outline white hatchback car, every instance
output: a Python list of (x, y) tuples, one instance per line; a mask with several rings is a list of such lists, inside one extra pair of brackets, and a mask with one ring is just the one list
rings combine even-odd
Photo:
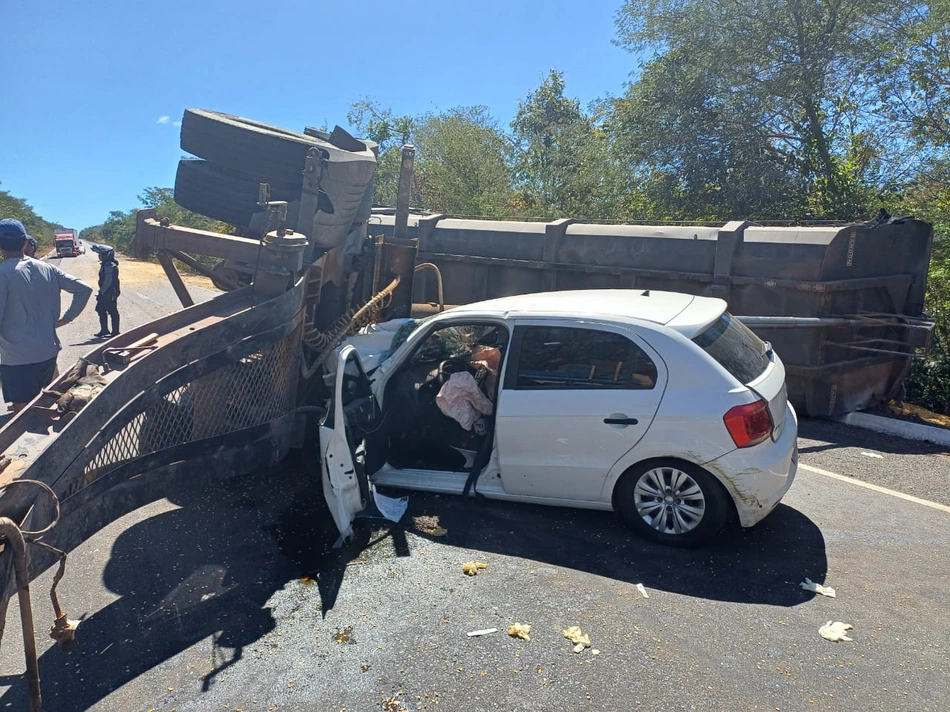
[[(754, 525), (772, 511), (792, 484), (797, 468), (797, 418), (787, 401), (784, 364), (769, 346), (729, 314), (723, 300), (668, 292), (633, 290), (595, 290), (521, 295), (458, 307), (421, 321), (389, 356), (393, 330), (354, 336), (339, 349), (330, 408), (321, 426), (324, 490), (342, 537), (350, 535), (353, 518), (373, 500), (374, 484), (441, 493), (479, 494), (492, 499), (618, 511), (637, 532), (652, 540), (671, 545), (693, 545), (717, 534), (733, 511), (744, 528)], [(382, 361), (367, 373), (362, 362)]]

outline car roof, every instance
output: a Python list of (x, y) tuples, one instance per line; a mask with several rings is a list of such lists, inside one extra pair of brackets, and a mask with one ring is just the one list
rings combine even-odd
[(727, 307), (726, 302), (720, 299), (657, 290), (627, 289), (604, 289), (548, 292), (511, 296), (463, 305), (451, 309), (451, 313), (456, 314), (467, 312), (508, 318), (540, 316), (567, 317), (598, 317), (627, 322), (645, 322), (664, 325), (677, 331), (690, 338), (720, 317)]

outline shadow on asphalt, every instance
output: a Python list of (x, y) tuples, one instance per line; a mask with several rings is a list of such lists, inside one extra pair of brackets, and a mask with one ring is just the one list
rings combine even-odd
[(799, 424), (799, 437), (811, 441), (817, 441), (818, 444), (800, 444), (800, 453), (805, 454), (857, 448), (864, 450), (871, 449), (877, 452), (896, 455), (946, 453), (946, 448), (930, 443), (900, 438), (827, 420), (809, 419), (802, 419)]
[[(70, 653), (53, 646), (39, 658), (45, 712), (85, 710), (135, 678), (212, 635), (214, 667), (205, 677), (205, 690), (213, 683), (213, 678), (241, 659), (244, 648), (275, 629), (275, 620), (265, 604), (275, 591), (304, 573), (296, 562), (313, 551), (328, 552), (334, 540), (326, 525), (330, 515), (317, 490), (294, 468), (284, 468), (217, 483), (168, 497), (182, 508), (164, 512), (129, 526), (115, 540), (100, 582), (120, 598), (84, 619), (79, 629), (79, 647)], [(27, 692), (24, 677), (0, 699), (0, 709), (27, 709)], [(83, 614), (83, 595), (73, 578), (65, 604), (73, 618)], [(38, 639), (46, 636), (37, 618)], [(101, 583), (93, 580), (90, 590), (99, 591)]]
[(70, 344), (70, 346), (74, 346), (97, 345), (103, 343), (107, 340), (107, 338), (90, 336), (90, 337), (82, 341), (78, 341)]
[[(405, 522), (411, 527), (415, 517), (436, 517), (449, 534), (432, 540), (456, 546), (522, 558), (546, 564), (573, 569), (645, 587), (714, 600), (781, 606), (796, 606), (815, 597), (797, 586), (806, 577), (822, 583), (827, 571), (825, 543), (821, 531), (810, 519), (791, 507), (780, 504), (770, 516), (750, 531), (730, 526), (714, 542), (696, 549), (674, 549), (639, 539), (614, 513), (484, 501), (414, 493)], [(430, 538), (423, 530), (416, 534)]]
[[(637, 539), (614, 514), (411, 493), (409, 510), (399, 525), (364, 519), (358, 520), (354, 540), (342, 549), (331, 548), (336, 536), (321, 490), (312, 486), (313, 478), (294, 466), (184, 491), (169, 499), (181, 507), (132, 524), (116, 538), (101, 580), (119, 598), (82, 621), (79, 649), (67, 653), (54, 646), (41, 656), (40, 668), (46, 712), (87, 709), (134, 679), (208, 637), (212, 637), (214, 667), (203, 680), (207, 690), (215, 677), (242, 658), (243, 649), (275, 629), (275, 621), (265, 602), (289, 581), (309, 575), (319, 588), (324, 614), (334, 606), (349, 563), (383, 538), (392, 537), (394, 556), (412, 556), (412, 533), (438, 543), (516, 557), (691, 596), (735, 602), (795, 606), (813, 597), (796, 585), (806, 577), (822, 582), (827, 568), (824, 540), (818, 527), (798, 511), (783, 505), (752, 531), (730, 530), (708, 547), (690, 550), (669, 549)], [(0, 700), (0, 709), (27, 709), (25, 680), (21, 678)], [(82, 615), (82, 594), (72, 580), (68, 603), (72, 616)], [(425, 534), (435, 519), (449, 532), (441, 538)], [(421, 516), (427, 527), (415, 528)]]

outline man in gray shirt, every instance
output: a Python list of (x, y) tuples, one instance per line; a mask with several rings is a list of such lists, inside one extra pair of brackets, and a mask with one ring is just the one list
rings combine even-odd
[[(55, 329), (73, 320), (81, 313), (92, 293), (91, 287), (53, 265), (25, 256), (23, 251), (28, 243), (28, 236), (22, 222), (12, 219), (2, 219), (0, 223), (0, 253), (4, 257), (0, 267), (0, 378), (5, 402), (12, 403), (14, 413), (19, 412), (54, 379), (56, 371), (56, 359), (61, 345)], [(68, 310), (61, 316), (61, 291), (69, 292), (74, 296)]]

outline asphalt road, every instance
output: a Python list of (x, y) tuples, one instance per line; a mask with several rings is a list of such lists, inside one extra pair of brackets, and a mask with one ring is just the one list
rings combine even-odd
[[(118, 304), (120, 315), (120, 325), (124, 330), (140, 325), (180, 309), (181, 305), (159, 264), (134, 260), (119, 255), (121, 292)], [(102, 340), (92, 336), (100, 330), (94, 295), (83, 312), (76, 320), (57, 331), (63, 347), (58, 359), (58, 366), (62, 373)], [(97, 254), (87, 249), (86, 253), (72, 258), (47, 258), (50, 263), (83, 280), (95, 290), (97, 289), (99, 263)], [(186, 275), (185, 279), (191, 295), (196, 302), (206, 301), (218, 293), (206, 278)], [(63, 294), (63, 312), (67, 309), (71, 295)], [(5, 405), (0, 403), (0, 419), (6, 412)]]
[[(403, 525), (391, 529), (367, 520), (347, 550), (332, 551), (327, 512), (313, 483), (299, 467), (290, 466), (218, 486), (201, 488), (152, 504), (115, 523), (72, 553), (60, 595), (73, 616), (83, 615), (80, 649), (69, 654), (52, 647), (41, 630), (51, 616), (42, 592), (51, 580), (49, 572), (33, 586), (46, 710), (381, 710), (394, 696), (405, 709), (930, 710), (950, 709), (950, 622), (947, 618), (950, 513), (803, 470), (784, 503), (762, 525), (748, 532), (730, 532), (712, 546), (690, 552), (665, 549), (633, 538), (613, 515), (413, 494)], [(23, 667), (14, 605), (9, 614), (0, 663), (0, 708), (25, 709)], [(833, 457), (873, 470), (878, 458), (849, 459), (846, 448), (803, 454), (803, 464), (825, 470)], [(580, 624), (600, 653), (573, 654), (560, 629)], [(831, 643), (818, 636), (818, 628), (829, 619), (851, 623), (853, 642)], [(837, 598), (815, 597), (797, 585), (806, 577), (835, 587)], [(514, 621), (532, 625), (530, 643), (504, 633)], [(489, 564), (475, 579), (463, 576), (460, 565), (472, 559)], [(494, 627), (500, 632), (470, 639), (466, 632)], [(944, 458), (887, 453), (890, 458)], [(827, 425), (808, 423), (813, 437)], [(636, 585), (642, 582), (651, 597), (643, 599)], [(932, 468), (929, 478), (946, 478)]]
[[(353, 544), (333, 551), (328, 514), (316, 482), (296, 461), (222, 485), (195, 488), (149, 505), (117, 521), (71, 553), (59, 595), (73, 618), (83, 616), (78, 650), (68, 653), (51, 646), (43, 630), (52, 618), (45, 592), (53, 572), (48, 572), (32, 586), (46, 712), (162, 710), (552, 710), (950, 710), (950, 621), (946, 615), (950, 588), (950, 512), (862, 486), (864, 482), (948, 505), (950, 456), (940, 450), (826, 422), (804, 421), (801, 427), (801, 472), (782, 506), (753, 531), (729, 531), (710, 547), (689, 551), (670, 550), (636, 539), (610, 514), (410, 494), (410, 509), (398, 527), (364, 519)], [(27, 709), (17, 607), (10, 606), (0, 659), (0, 709)], [(817, 634), (829, 619), (853, 624), (852, 642), (829, 643)], [(600, 654), (574, 652), (559, 630), (579, 624)], [(798, 587), (805, 577), (835, 587), (837, 598), (818, 597)], [(504, 632), (514, 621), (532, 625), (530, 642), (511, 638)], [(476, 578), (463, 576), (461, 565), (473, 559), (489, 564)], [(495, 627), (499, 632), (471, 639), (466, 632)]]
[[(159, 264), (131, 260), (119, 254), (121, 293), (118, 303), (121, 325), (125, 329), (140, 325), (180, 309), (181, 305)], [(61, 371), (73, 364), (78, 357), (84, 354), (101, 341), (92, 336), (99, 331), (98, 316), (95, 311), (95, 300), (94, 295), (79, 318), (59, 330), (59, 334), (63, 347), (59, 361)], [(75, 258), (53, 258), (47, 261), (78, 277), (96, 289), (98, 281), (98, 255), (90, 250)], [(202, 278), (188, 276), (187, 281), (189, 291), (196, 302), (202, 302), (216, 295), (209, 281)], [(63, 310), (67, 308), (69, 296), (64, 294)]]

